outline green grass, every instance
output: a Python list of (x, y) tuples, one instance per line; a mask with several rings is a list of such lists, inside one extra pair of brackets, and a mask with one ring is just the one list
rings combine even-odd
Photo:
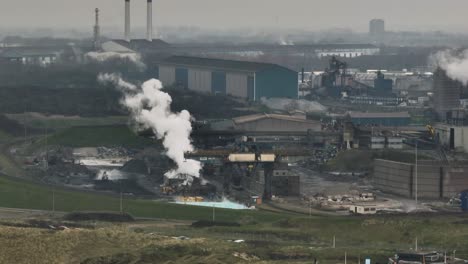
[(54, 130), (80, 126), (99, 126), (118, 125), (122, 125), (127, 123), (129, 118), (128, 116), (118, 116), (96, 117), (87, 117), (67, 116), (63, 116), (49, 117), (37, 114), (38, 115), (28, 114), (7, 114), (8, 118), (16, 121), (22, 125), (26, 123), (27, 127), (38, 129), (44, 129), (46, 128)]
[[(0, 177), (0, 207), (5, 207), (29, 209), (48, 210), (52, 210), (52, 187), (39, 185), (26, 181), (20, 181), (4, 177)], [(125, 211), (137, 217), (142, 217), (185, 220), (211, 220), (213, 208), (180, 205), (157, 201), (126, 198), (123, 203)], [(119, 199), (113, 196), (58, 189), (55, 192), (55, 207), (57, 211), (63, 211), (67, 212), (78, 211), (119, 211)], [(238, 210), (216, 209), (216, 219), (222, 221), (235, 221), (247, 219), (252, 219), (258, 221), (273, 221), (284, 218), (285, 215), (274, 213), (246, 210)]]
[(1, 130), (0, 131), (0, 142), (6, 142), (12, 139), (13, 136)]
[[(143, 147), (153, 143), (151, 139), (146, 138), (136, 135), (127, 125), (114, 125), (110, 126), (95, 126), (73, 127), (62, 130), (48, 137), (47, 144), (52, 145), (58, 145), (72, 147), (87, 147), (110, 146), (141, 147)], [(38, 141), (33, 148), (42, 146), (46, 144), (45, 138), (39, 141)]]
[[(154, 232), (170, 236), (186, 236), (194, 238), (201, 237), (213, 242), (212, 247), (216, 247), (216, 241), (225, 241), (229, 239), (244, 239), (249, 242), (244, 246), (232, 244), (225, 250), (239, 250), (266, 259), (275, 258), (271, 255), (296, 255), (315, 257), (323, 263), (336, 263), (341, 261), (345, 250), (350, 260), (357, 260), (359, 256), (370, 256), (375, 261), (386, 261), (386, 258), (400, 251), (408, 251), (413, 247), (415, 238), (418, 237), (419, 245), (423, 250), (451, 251), (456, 249), (459, 256), (468, 257), (466, 246), (468, 242), (468, 222), (465, 215), (382, 215), (363, 217), (314, 216), (304, 217), (288, 214), (272, 213), (261, 211), (215, 209), (216, 221), (234, 221), (245, 223), (238, 227), (217, 226), (202, 228), (194, 228), (186, 226), (180, 226), (172, 228), (152, 226), (148, 223), (140, 227), (144, 233)], [(25, 181), (0, 177), (0, 206), (18, 208), (50, 210), (52, 206), (52, 188)], [(157, 218), (170, 220), (211, 220), (213, 208), (194, 207), (147, 200), (130, 199), (126, 198), (124, 202), (124, 210), (135, 216)], [(55, 191), (56, 211), (119, 211), (119, 201), (117, 197), (58, 189)], [(336, 237), (336, 249), (331, 248), (333, 235)], [(290, 263), (286, 261), (278, 263)]]

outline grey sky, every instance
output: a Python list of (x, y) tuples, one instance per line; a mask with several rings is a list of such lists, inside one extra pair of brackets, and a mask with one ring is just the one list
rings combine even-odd
[[(334, 28), (351, 28), (357, 31), (366, 31), (370, 18), (385, 18), (388, 30), (446, 30), (464, 32), (468, 32), (468, 21), (467, 16), (468, 0), (154, 0), (155, 25), (176, 26), (197, 26), (205, 28), (273, 28), (277, 26), (284, 28), (301, 28), (313, 30), (318, 30)], [(75, 28), (81, 29), (92, 26), (93, 20), (93, 9), (98, 6), (102, 11), (102, 26), (122, 27), (124, 0), (0, 0), (0, 27), (42, 27)], [(132, 26), (139, 27), (144, 26), (146, 14), (146, 0), (132, 0)]]

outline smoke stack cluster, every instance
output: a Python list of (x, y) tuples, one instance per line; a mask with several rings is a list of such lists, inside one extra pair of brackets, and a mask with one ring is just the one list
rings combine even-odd
[[(148, 41), (152, 41), (153, 35), (153, 25), (152, 21), (153, 15), (153, 5), (152, 0), (147, 0), (147, 29), (146, 38)], [(130, 0), (125, 0), (125, 40), (129, 42), (131, 41), (130, 32), (131, 28), (130, 23)]]

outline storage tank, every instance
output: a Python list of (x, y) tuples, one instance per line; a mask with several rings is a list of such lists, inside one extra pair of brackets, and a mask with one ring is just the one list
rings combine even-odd
[(461, 203), (461, 207), (462, 211), (467, 212), (468, 212), (468, 190), (464, 190), (466, 191), (462, 191), (460, 195)]

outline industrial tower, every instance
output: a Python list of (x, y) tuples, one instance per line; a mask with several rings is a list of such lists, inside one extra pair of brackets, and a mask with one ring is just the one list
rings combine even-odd
[(101, 48), (100, 32), (99, 17), (99, 10), (97, 7), (95, 10), (95, 19), (94, 34), (93, 43), (93, 47), (95, 51), (99, 51)]

